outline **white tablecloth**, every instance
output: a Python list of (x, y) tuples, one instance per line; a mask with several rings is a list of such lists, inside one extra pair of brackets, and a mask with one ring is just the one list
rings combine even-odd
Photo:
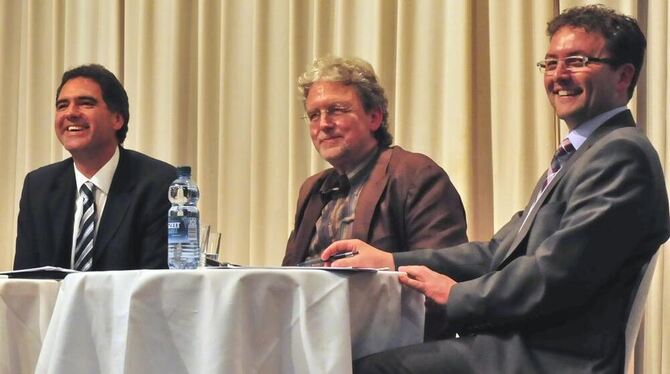
[(301, 269), (227, 269), (182, 271), (158, 270), (83, 273), (70, 275), (64, 280), (37, 365), (36, 373), (343, 373), (351, 373), (351, 359), (391, 348), (421, 342), (423, 337), (424, 295), (400, 286), (395, 272), (359, 273)]
[(7, 279), (0, 279), (0, 374), (12, 374), (33, 373), (49, 323), (59, 290), (59, 282), (54, 280), (37, 280)]

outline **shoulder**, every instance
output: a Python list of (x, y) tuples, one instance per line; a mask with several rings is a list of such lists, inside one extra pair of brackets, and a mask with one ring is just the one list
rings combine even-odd
[(122, 148), (118, 168), (123, 167), (133, 172), (133, 174), (139, 175), (144, 177), (149, 176), (161, 176), (173, 179), (176, 177), (176, 168), (168, 163), (151, 157), (139, 152)]
[(126, 149), (121, 149), (121, 157), (124, 157), (131, 161), (138, 166), (144, 168), (154, 168), (162, 170), (168, 170), (175, 171), (176, 169), (175, 167), (166, 162), (159, 160), (137, 151)]
[(586, 153), (590, 153), (593, 157), (611, 160), (644, 160), (660, 166), (660, 161), (658, 154), (649, 140), (646, 136), (639, 128), (628, 126), (626, 127), (618, 127), (610, 130), (605, 133), (590, 146)]
[(583, 145), (589, 153), (594, 154), (604, 150), (612, 152), (611, 156), (614, 158), (619, 157), (629, 157), (628, 152), (638, 153), (641, 152), (651, 155), (656, 155), (656, 152), (647, 137), (637, 125), (630, 111), (626, 110), (616, 115), (597, 128), (589, 137)]
[(611, 142), (616, 142), (617, 144), (629, 144), (630, 147), (637, 148), (646, 153), (648, 152), (656, 154), (656, 152), (646, 135), (637, 127), (624, 127), (613, 130), (605, 136), (605, 140)]
[[(572, 164), (567, 171), (564, 178), (566, 187), (572, 187), (577, 191), (583, 191), (587, 194), (591, 194), (596, 190), (605, 190), (617, 195), (632, 190), (645, 192), (631, 195), (632, 197), (658, 201), (665, 200), (667, 195), (661, 163), (658, 155), (651, 143), (641, 130), (635, 127), (626, 126), (606, 129), (598, 134), (593, 140), (589, 139), (577, 152), (575, 160), (569, 159)], [(657, 193), (657, 197), (650, 197), (648, 193)], [(599, 194), (605, 197), (606, 191)]]
[(40, 167), (39, 168), (29, 172), (26, 176), (26, 179), (33, 179), (41, 181), (46, 181), (54, 179), (61, 176), (69, 170), (74, 173), (72, 157), (65, 160), (51, 164)]
[(431, 158), (424, 154), (415, 152), (408, 151), (399, 146), (394, 146), (382, 152), (385, 153), (389, 152), (389, 164), (393, 167), (397, 168), (414, 169), (418, 167), (423, 167), (428, 166), (440, 168)]
[(384, 151), (380, 157), (381, 160), (385, 153), (388, 153), (388, 172), (392, 178), (418, 178), (435, 177), (437, 176), (448, 179), (447, 173), (436, 162), (426, 155), (419, 153), (407, 151), (397, 145)]

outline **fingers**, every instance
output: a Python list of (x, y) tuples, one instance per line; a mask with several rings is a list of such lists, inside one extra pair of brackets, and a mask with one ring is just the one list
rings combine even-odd
[(402, 266), (397, 269), (401, 273), (399, 277), (400, 282), (419, 291), (423, 293), (425, 290), (425, 275), (426, 271), (430, 271), (424, 266)]
[(398, 271), (406, 273), (406, 275), (400, 275), (400, 282), (423, 293), (429, 299), (433, 302), (440, 305), (445, 305), (448, 301), (451, 289), (456, 283), (453, 279), (445, 275), (435, 272), (424, 266), (401, 266)]
[(347, 256), (342, 256), (329, 264), (334, 267), (381, 268), (395, 269), (393, 257), (391, 253), (378, 249), (360, 240), (354, 239), (352, 240), (344, 240), (335, 242), (325, 249), (320, 256), (322, 260), (326, 261), (333, 256), (339, 253), (349, 252)]
[(333, 255), (337, 253), (343, 252), (347, 252), (355, 250), (363, 244), (365, 244), (361, 241), (356, 239), (351, 239), (349, 240), (343, 240), (337, 241), (333, 243), (324, 250), (321, 255), (321, 259), (326, 260)]
[(425, 288), (424, 283), (418, 280), (412, 278), (407, 275), (408, 274), (401, 273), (399, 277), (399, 281), (403, 284), (423, 293)]
[(415, 279), (421, 280), (425, 280), (431, 271), (431, 270), (424, 266), (418, 266), (415, 265), (411, 266), (400, 266), (397, 271), (406, 273), (408, 277)]
[(357, 260), (358, 259), (351, 258), (347, 258), (336, 260), (329, 264), (334, 267), (360, 267)]
[[(361, 254), (358, 249), (352, 249), (353, 255), (343, 258), (331, 262), (331, 266), (336, 267), (359, 267), (357, 268), (366, 267), (378, 267), (375, 263), (374, 258), (369, 255)], [(362, 246), (366, 243), (361, 242)]]

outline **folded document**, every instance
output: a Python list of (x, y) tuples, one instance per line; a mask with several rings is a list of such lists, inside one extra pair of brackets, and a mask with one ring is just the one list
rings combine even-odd
[(63, 268), (50, 266), (45, 266), (43, 267), (33, 268), (10, 271), (4, 272), (0, 272), (0, 276), (5, 275), (11, 278), (45, 279), (63, 279), (67, 274), (79, 272), (76, 270)]

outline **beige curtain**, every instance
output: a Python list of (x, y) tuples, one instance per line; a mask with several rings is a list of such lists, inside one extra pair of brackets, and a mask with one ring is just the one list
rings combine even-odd
[[(576, 0), (190, 0), (0, 0), (0, 80), (4, 88), (0, 93), (0, 156), (4, 163), (0, 200), (5, 210), (0, 228), (0, 269), (12, 268), (18, 201), (26, 172), (68, 156), (53, 134), (54, 94), (63, 70), (84, 63), (99, 62), (117, 74), (129, 91), (131, 110), (130, 130), (125, 146), (176, 164), (192, 165), (201, 191), (200, 209), (203, 222), (223, 234), (223, 257), (230, 262), (257, 265), (279, 265), (293, 218), (298, 187), (306, 177), (327, 166), (312, 149), (294, 81), (313, 57), (329, 54), (359, 56), (373, 63), (388, 93), (394, 142), (410, 150), (426, 153), (446, 169), (465, 201), (471, 239), (486, 239), (525, 204), (538, 177), (546, 167), (564, 128), (558, 123), (546, 99), (541, 76), (533, 64), (543, 56), (548, 44), (544, 29), (547, 21), (563, 8), (591, 2)], [(661, 156), (665, 166), (670, 165), (670, 150), (666, 146), (670, 116), (668, 79), (670, 14), (666, 0), (599, 1), (638, 18), (648, 37), (647, 63), (631, 107)], [(670, 313), (661, 307), (670, 302), (670, 257), (662, 253), (652, 286), (636, 367), (638, 373), (670, 373)]]

